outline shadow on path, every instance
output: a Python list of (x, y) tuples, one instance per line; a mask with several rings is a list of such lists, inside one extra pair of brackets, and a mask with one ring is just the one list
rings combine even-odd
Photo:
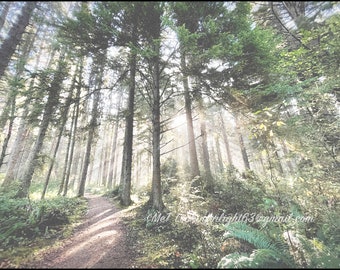
[(105, 198), (98, 195), (91, 195), (85, 194), (89, 204), (88, 211), (85, 217), (83, 223), (77, 227), (75, 232), (70, 238), (65, 240), (61, 247), (46, 254), (41, 262), (34, 265), (41, 264), (38, 266), (32, 266), (35, 268), (132, 268), (132, 258), (130, 258), (125, 237), (125, 229), (120, 218), (121, 212)]

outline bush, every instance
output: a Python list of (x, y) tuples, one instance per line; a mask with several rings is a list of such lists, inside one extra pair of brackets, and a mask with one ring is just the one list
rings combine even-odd
[(0, 249), (18, 246), (26, 243), (37, 237), (46, 235), (48, 230), (61, 230), (62, 226), (70, 223), (80, 216), (86, 208), (86, 204), (83, 198), (72, 198), (58, 197), (49, 200), (35, 201), (30, 201), (27, 199), (14, 199), (2, 194), (0, 196)]

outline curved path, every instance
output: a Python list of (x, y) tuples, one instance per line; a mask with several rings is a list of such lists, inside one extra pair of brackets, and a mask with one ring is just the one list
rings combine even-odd
[(70, 238), (63, 241), (61, 247), (47, 251), (43, 259), (28, 266), (30, 268), (132, 268), (132, 257), (127, 247), (126, 233), (120, 217), (122, 213), (111, 203), (106, 199), (98, 195), (87, 195), (89, 206), (88, 211), (82, 224), (78, 226), (75, 232)]

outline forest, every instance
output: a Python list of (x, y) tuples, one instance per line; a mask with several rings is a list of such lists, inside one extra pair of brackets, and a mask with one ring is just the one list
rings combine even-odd
[(67, 238), (88, 210), (88, 194), (103, 195), (127, 215), (123, 218), (128, 239), (128, 248), (134, 252), (137, 267), (178, 268), (340, 268), (340, 162), (338, 157), (340, 136), (340, 4), (335, 1), (262, 1), (174, 2), (86, 1), (82, 2), (34, 1), (2, 1), (0, 8), (0, 268), (21, 267), (34, 250), (50, 245), (57, 239)]

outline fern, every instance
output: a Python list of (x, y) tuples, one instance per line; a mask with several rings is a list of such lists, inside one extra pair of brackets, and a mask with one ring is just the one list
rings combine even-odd
[(235, 252), (224, 257), (222, 259), (218, 264), (217, 268), (247, 268), (251, 267), (251, 259), (248, 254)]
[(270, 249), (272, 245), (271, 240), (262, 232), (251, 227), (244, 223), (240, 222), (236, 222), (229, 225), (228, 225), (226, 229), (227, 229), (231, 236), (244, 240), (250, 243), (256, 247), (257, 248)]
[[(224, 257), (221, 261), (219, 265), (223, 267), (270, 267), (280, 267), (284, 266), (289, 267), (295, 267), (294, 259), (289, 252), (289, 247), (283, 242), (278, 240), (274, 240), (269, 237), (261, 231), (254, 228), (242, 222), (237, 222), (229, 224), (225, 227), (228, 232), (228, 237), (234, 237), (245, 241), (251, 244), (256, 248), (251, 254), (247, 256), (243, 254), (236, 253), (230, 254)], [(242, 257), (242, 260), (239, 259)]]

